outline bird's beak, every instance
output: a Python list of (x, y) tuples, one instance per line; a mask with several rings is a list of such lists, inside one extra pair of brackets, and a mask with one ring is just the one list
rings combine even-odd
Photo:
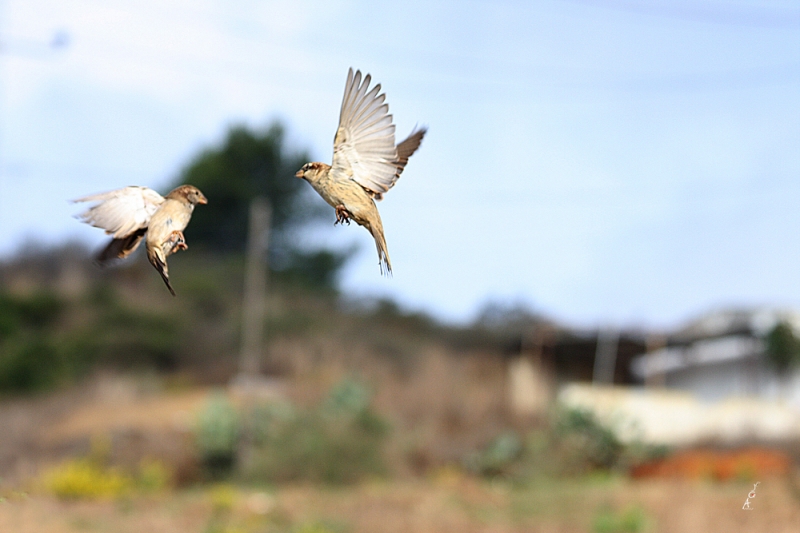
[(207, 204), (208, 202), (206, 197), (205, 196), (201, 196), (198, 200), (198, 203), (201, 204)]
[(296, 172), (295, 176), (302, 179), (304, 176), (304, 174), (302, 170), (300, 170)]

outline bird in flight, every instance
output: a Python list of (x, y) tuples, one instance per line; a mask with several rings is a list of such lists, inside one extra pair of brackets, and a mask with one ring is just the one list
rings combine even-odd
[(399, 144), (395, 146), (395, 127), (379, 83), (370, 89), (371, 76), (367, 74), (363, 79), (360, 71), (353, 72), (352, 67), (348, 73), (340, 114), (339, 124), (334, 140), (334, 151), (332, 165), (319, 162), (308, 162), (296, 173), (296, 177), (305, 179), (336, 212), (336, 224), (353, 220), (368, 230), (375, 240), (382, 274), (389, 275), (392, 269), (380, 216), (374, 201), (381, 200), (383, 196), (395, 183), (404, 169), (410, 157), (419, 147), (428, 128), (415, 128), (409, 136)]
[(102, 229), (113, 238), (97, 257), (97, 261), (102, 265), (114, 259), (125, 258), (135, 251), (144, 237), (148, 259), (161, 276), (171, 294), (175, 297), (175, 292), (169, 280), (167, 258), (171, 254), (188, 248), (183, 232), (189, 222), (196, 204), (207, 204), (207, 199), (196, 187), (189, 185), (180, 185), (164, 197), (148, 187), (132, 186), (79, 198), (72, 202), (94, 202), (96, 204), (77, 216), (83, 222)]

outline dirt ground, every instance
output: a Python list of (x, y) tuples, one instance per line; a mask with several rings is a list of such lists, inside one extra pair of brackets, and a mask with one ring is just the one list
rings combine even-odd
[(741, 509), (753, 485), (732, 483), (715, 484), (662, 481), (610, 481), (555, 484), (522, 490), (463, 478), (392, 483), (374, 482), (348, 488), (286, 487), (265, 492), (245, 487), (209, 487), (172, 491), (161, 495), (102, 502), (62, 502), (50, 496), (9, 493), (0, 506), (0, 531), (22, 533), (61, 533), (85, 531), (170, 533), (215, 531), (238, 532), (404, 532), (500, 533), (523, 532), (592, 532), (598, 516), (605, 508), (620, 513), (629, 508), (641, 508), (644, 519), (642, 531), (670, 533), (718, 533), (747, 532), (796, 533), (800, 522), (800, 502), (783, 481), (762, 481), (749, 511)]
[[(0, 533), (134, 532), (165, 533), (368, 533), (446, 532), (471, 533), (631, 531), (669, 533), (797, 533), (800, 529), (800, 476), (795, 469), (791, 475), (761, 479), (748, 511), (742, 509), (754, 484), (742, 481), (605, 478), (544, 481), (525, 487), (476, 479), (455, 469), (441, 469), (423, 477), (402, 477), (337, 488), (299, 485), (272, 487), (190, 484), (148, 495), (133, 495), (107, 501), (62, 501), (38, 488), (34, 480), (41, 469), (65, 459), (86, 455), (94, 435), (110, 435), (114, 443), (114, 463), (133, 464), (143, 456), (158, 457), (180, 470), (181, 461), (188, 461), (187, 445), (194, 417), (212, 390), (191, 388), (150, 392), (139, 382), (116, 379), (98, 379), (92, 387), (30, 399), (0, 401)], [(639, 517), (633, 530), (598, 522), (603, 516), (620, 517), (631, 511)]]

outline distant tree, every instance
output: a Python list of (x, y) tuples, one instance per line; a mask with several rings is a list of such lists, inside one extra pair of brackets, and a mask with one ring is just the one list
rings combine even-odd
[(477, 327), (495, 331), (506, 330), (518, 331), (530, 328), (533, 325), (547, 322), (545, 318), (540, 314), (534, 311), (527, 305), (521, 302), (515, 302), (489, 301), (482, 306), (478, 313), (473, 325)]
[(294, 176), (295, 172), (310, 159), (307, 153), (289, 151), (285, 145), (284, 127), (277, 121), (263, 131), (257, 131), (242, 125), (231, 127), (221, 145), (202, 150), (184, 169), (174, 185), (189, 183), (198, 187), (210, 201), (197, 210), (186, 232), (189, 244), (218, 253), (242, 253), (246, 248), (249, 207), (251, 200), (259, 196), (269, 198), (272, 209), (270, 248), (271, 266), (287, 273), (286, 278), (314, 287), (329, 288), (335, 286), (337, 275), (349, 255), (351, 250), (340, 253), (324, 250), (302, 250), (296, 246), (296, 232), (305, 225), (325, 217), (323, 206), (313, 196), (305, 183)]
[(275, 122), (264, 132), (254, 131), (244, 126), (235, 126), (230, 129), (221, 145), (205, 149), (192, 160), (181, 173), (177, 183), (190, 183), (198, 187), (209, 199), (209, 203), (196, 211), (188, 230), (193, 244), (206, 245), (220, 251), (242, 252), (245, 248), (250, 200), (259, 196), (267, 197), (272, 205), (272, 232), (279, 242), (287, 230), (312, 220), (318, 215), (304, 194), (302, 181), (295, 178), (294, 174), (309, 158), (305, 152), (288, 152), (284, 146), (284, 128)]
[(790, 368), (800, 364), (800, 340), (795, 335), (794, 330), (791, 325), (786, 322), (780, 322), (766, 335), (766, 355), (767, 359), (776, 371), (780, 374), (784, 375)]

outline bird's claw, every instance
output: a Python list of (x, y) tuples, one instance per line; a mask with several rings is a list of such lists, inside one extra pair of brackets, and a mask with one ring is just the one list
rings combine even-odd
[(186, 243), (184, 234), (180, 231), (173, 231), (168, 240), (169, 243), (171, 243), (171, 253), (175, 253), (175, 252), (188, 249), (188, 245)]
[(336, 222), (333, 224), (336, 225), (341, 224), (346, 222), (350, 226), (350, 221), (351, 215), (348, 211), (343, 205), (335, 206), (336, 218)]

